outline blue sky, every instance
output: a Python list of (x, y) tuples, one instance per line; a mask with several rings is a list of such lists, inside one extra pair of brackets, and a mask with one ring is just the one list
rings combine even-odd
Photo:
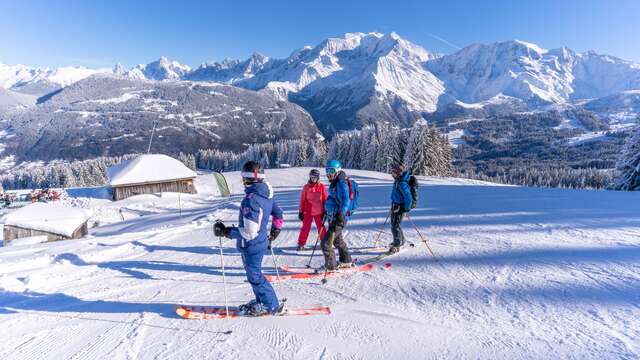
[(332, 0), (310, 1), (247, 0), (231, 1), (178, 1), (62, 0), (56, 1), (0, 0), (0, 62), (11, 64), (20, 63), (37, 66), (79, 65), (93, 67), (112, 66), (116, 61), (128, 66), (153, 61), (163, 55), (195, 67), (205, 61), (247, 57), (254, 51), (276, 57), (285, 57), (295, 49), (307, 45), (315, 45), (325, 38), (349, 32), (395, 32), (433, 52), (449, 53), (475, 42), (489, 43), (502, 40), (519, 39), (535, 43), (545, 48), (567, 46), (577, 51), (592, 50), (640, 62), (640, 0), (542, 0), (466, 1), (458, 0), (436, 1), (336, 1)]

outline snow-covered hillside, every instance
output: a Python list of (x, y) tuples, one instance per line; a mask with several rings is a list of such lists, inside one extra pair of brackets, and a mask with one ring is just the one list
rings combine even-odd
[(99, 73), (111, 73), (112, 69), (90, 69), (82, 67), (63, 67), (51, 69), (49, 68), (36, 68), (23, 65), (8, 65), (0, 62), (0, 87), (7, 89), (12, 89), (23, 93), (37, 95), (43, 95), (55, 90), (69, 85), (92, 75)]
[(576, 53), (567, 48), (548, 50), (527, 42), (515, 40), (490, 44), (473, 44), (453, 54), (444, 56), (427, 63), (427, 68), (443, 81), (449, 95), (464, 102), (473, 103), (484, 101), (501, 94), (517, 98), (535, 106), (546, 103), (559, 104), (576, 99), (590, 99), (615, 94), (622, 91), (640, 88), (640, 65), (609, 56), (598, 54), (594, 52)]
[(2, 88), (0, 86), (0, 113), (7, 111), (18, 109), (26, 108), (30, 106), (35, 105), (36, 101), (36, 97), (28, 94), (23, 94)]
[[(51, 358), (222, 359), (283, 358), (363, 359), (486, 358), (637, 358), (640, 354), (640, 204), (637, 193), (505, 187), (458, 179), (422, 178), (419, 206), (410, 216), (426, 237), (437, 258), (431, 257), (408, 220), (403, 228), (415, 247), (388, 259), (392, 268), (333, 278), (325, 286), (316, 281), (293, 281), (275, 284), (277, 293), (291, 306), (326, 304), (333, 310), (330, 316), (195, 321), (178, 319), (173, 311), (174, 304), (224, 304), (218, 240), (212, 236), (213, 219), (236, 222), (240, 196), (218, 199), (212, 175), (202, 175), (197, 179), (198, 195), (145, 195), (113, 203), (102, 199), (70, 198), (69, 203), (89, 208), (99, 226), (92, 228), (88, 237), (80, 240), (0, 248), (0, 326), (7, 330), (0, 344), (1, 359)], [(361, 184), (361, 207), (349, 223), (346, 238), (356, 258), (365, 259), (379, 252), (372, 245), (388, 211), (389, 175), (355, 170), (352, 174)], [(296, 253), (298, 195), (309, 169), (267, 170), (287, 219), (283, 231), (276, 243), (276, 258), (264, 257), (266, 272), (274, 273), (273, 262), (299, 267), (307, 262), (310, 251)], [(232, 241), (223, 240), (228, 290), (232, 305), (244, 302), (252, 295)], [(238, 173), (226, 176), (235, 193), (242, 190)], [(74, 196), (90, 193), (82, 189), (69, 192)], [(389, 233), (382, 234), (382, 245), (389, 243)], [(313, 264), (322, 262), (317, 253)]]
[(245, 144), (314, 137), (319, 132), (309, 114), (297, 105), (279, 101), (267, 95), (228, 85), (210, 83), (178, 82), (156, 82), (129, 79), (110, 75), (95, 75), (65, 88), (34, 107), (7, 115), (5, 122), (0, 124), (10, 129), (14, 137), (0, 139), (6, 148), (6, 155), (13, 155), (20, 161), (67, 159), (88, 159), (100, 156), (146, 152), (152, 131), (155, 137), (152, 147), (153, 151), (166, 154), (195, 153), (202, 149), (244, 150)]

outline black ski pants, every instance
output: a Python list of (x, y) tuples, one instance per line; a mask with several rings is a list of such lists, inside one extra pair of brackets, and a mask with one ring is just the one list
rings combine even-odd
[(402, 205), (394, 204), (392, 206), (390, 218), (391, 222), (391, 229), (393, 237), (393, 241), (392, 245), (398, 247), (402, 247), (405, 243), (405, 238), (401, 226), (405, 213)]
[(344, 240), (343, 235), (344, 225), (342, 226), (330, 223), (328, 231), (322, 239), (321, 243), (321, 247), (325, 260), (325, 267), (329, 270), (333, 270), (337, 268), (334, 246), (338, 249), (340, 262), (347, 263), (353, 262), (352, 261), (347, 245)]

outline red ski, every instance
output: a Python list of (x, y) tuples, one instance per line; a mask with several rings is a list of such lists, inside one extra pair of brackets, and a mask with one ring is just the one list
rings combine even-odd
[[(287, 273), (281, 274), (279, 276), (272, 274), (265, 275), (268, 281), (272, 282), (279, 281), (284, 281), (292, 279), (312, 279), (325, 278), (325, 271), (317, 271), (313, 269), (300, 269), (300, 271), (292, 271), (287, 266)], [(341, 268), (335, 271), (330, 271), (326, 273), (326, 278), (357, 272), (365, 272), (373, 270), (375, 267), (373, 263), (366, 263), (368, 264), (358, 265), (353, 267)], [(386, 263), (382, 267), (387, 268), (391, 267), (391, 263)]]
[[(223, 306), (193, 306), (181, 305), (176, 307), (176, 313), (181, 317), (185, 319), (207, 320), (210, 319), (221, 319), (227, 317), (227, 309)], [(263, 315), (263, 317), (274, 316), (295, 316), (318, 315), (328, 315), (332, 313), (329, 307), (321, 306), (315, 306), (317, 307), (299, 308), (291, 308), (285, 307), (283, 311), (277, 314), (271, 315)], [(245, 317), (253, 317), (240, 313), (237, 307), (229, 307), (228, 318)]]

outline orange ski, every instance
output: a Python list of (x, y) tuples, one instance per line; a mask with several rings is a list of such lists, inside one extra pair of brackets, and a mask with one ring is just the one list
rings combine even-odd
[[(325, 271), (316, 271), (312, 268), (307, 271), (303, 271), (307, 269), (301, 269), (301, 272), (286, 270), (290, 272), (278, 275), (270, 274), (265, 275), (266, 279), (271, 282), (291, 280), (292, 279), (301, 279), (303, 280), (310, 279), (325, 278)], [(330, 271), (326, 273), (326, 277), (331, 277), (358, 272), (364, 272), (373, 270), (375, 268), (373, 263), (368, 263), (366, 264), (348, 268), (341, 268), (335, 271)], [(391, 267), (391, 263), (387, 263), (382, 266), (386, 268)]]

